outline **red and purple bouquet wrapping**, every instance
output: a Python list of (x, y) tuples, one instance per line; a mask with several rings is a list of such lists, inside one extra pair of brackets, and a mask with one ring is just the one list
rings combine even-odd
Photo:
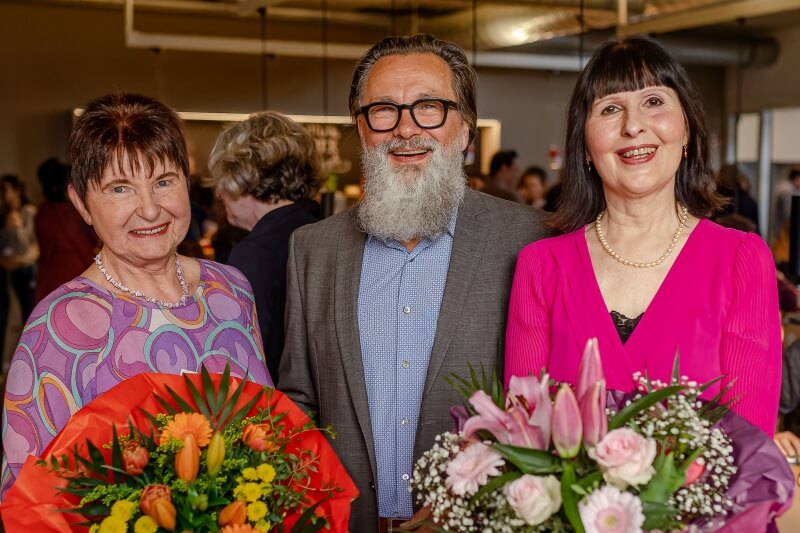
[(699, 398), (712, 383), (699, 384), (679, 376), (677, 356), (671, 383), (661, 383), (636, 374), (637, 389), (632, 393), (607, 392), (596, 340), (591, 339), (584, 352), (576, 388), (564, 383), (552, 388), (547, 376), (512, 377), (506, 395), (498, 381), (472, 373), (471, 380), (456, 377), (452, 383), (469, 399), (466, 409), (454, 408), (459, 432), (438, 435), (436, 444), (417, 461), (412, 482), (418, 503), (430, 510), (434, 527), (440, 532), (489, 531), (499, 533), (560, 532), (597, 533), (751, 531), (764, 531), (775, 516), (790, 507), (794, 491), (794, 477), (784, 457), (768, 436), (727, 409), (721, 400), (725, 390), (708, 402)]
[(199, 375), (140, 374), (107, 391), (76, 413), (39, 458), (30, 457), (0, 506), (5, 530), (46, 532), (83, 531), (109, 533), (176, 531), (239, 533), (275, 531), (297, 533), (310, 533), (321, 530), (346, 533), (351, 503), (359, 493), (320, 430), (286, 397), (276, 390), (230, 377), (227, 368), (222, 375), (211, 375), (203, 368)]

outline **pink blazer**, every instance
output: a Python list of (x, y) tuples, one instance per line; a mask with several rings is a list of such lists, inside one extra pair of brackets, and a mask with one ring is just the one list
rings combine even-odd
[(588, 338), (597, 337), (609, 389), (632, 390), (634, 372), (646, 370), (652, 378), (669, 381), (676, 352), (680, 353), (681, 374), (701, 383), (723, 375), (721, 382), (707, 391), (705, 397), (711, 397), (727, 384), (733, 382), (728, 398), (739, 398), (732, 406), (735, 411), (770, 435), (774, 434), (781, 380), (781, 336), (775, 265), (769, 249), (759, 236), (725, 228), (702, 219), (692, 233), (628, 341), (622, 344), (596, 281), (583, 228), (568, 234), (535, 242), (523, 249), (519, 256), (511, 294), (506, 339), (505, 382), (513, 375), (526, 375), (547, 368), (552, 379), (574, 383), (583, 349)]

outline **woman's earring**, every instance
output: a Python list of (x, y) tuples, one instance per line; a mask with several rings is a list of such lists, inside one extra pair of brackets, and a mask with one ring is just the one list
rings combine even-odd
[(587, 168), (590, 172), (592, 169), (592, 164), (591, 160), (587, 158), (585, 161), (586, 163)]
[(686, 144), (684, 144), (683, 147), (683, 151), (682, 156), (683, 154), (683, 159), (687, 159), (688, 155), (688, 148)]

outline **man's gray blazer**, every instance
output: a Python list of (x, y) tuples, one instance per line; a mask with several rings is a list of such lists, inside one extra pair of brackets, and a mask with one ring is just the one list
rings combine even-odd
[[(358, 329), (357, 306), (365, 234), (357, 229), (354, 209), (298, 229), (291, 238), (288, 265), (285, 349), (282, 356), (278, 387), (306, 411), (314, 411), (319, 426), (331, 426), (337, 436), (332, 445), (361, 492), (352, 509), (350, 529), (353, 533), (370, 533), (377, 530), (376, 465)], [(524, 206), (468, 190), (458, 213), (447, 278), (424, 388), (415, 443), (415, 459), (431, 447), (437, 434), (454, 429), (448, 408), (463, 401), (444, 379), (454, 373), (467, 376), (467, 362), (478, 368), (495, 369), (502, 376), (505, 328), (509, 295), (517, 254), (523, 246), (546, 235), (541, 212)]]

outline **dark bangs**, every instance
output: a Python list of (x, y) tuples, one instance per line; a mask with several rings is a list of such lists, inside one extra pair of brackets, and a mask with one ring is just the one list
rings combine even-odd
[(189, 171), (187, 152), (180, 121), (176, 113), (160, 102), (145, 96), (128, 94), (116, 94), (102, 97), (88, 104), (84, 112), (75, 122), (69, 139), (69, 156), (72, 167), (71, 183), (83, 201), (90, 184), (99, 185), (106, 170), (112, 168), (120, 175), (134, 176), (144, 174), (151, 177), (156, 165), (171, 163), (188, 179)]
[[(603, 59), (602, 68), (591, 68), (587, 63), (586, 95), (592, 105), (595, 99), (622, 92), (637, 91), (648, 87), (661, 86), (669, 87), (678, 92), (683, 104), (684, 96), (678, 89), (682, 85), (679, 80), (688, 78), (682, 67), (673, 60), (661, 46), (650, 40), (642, 39), (633, 44), (628, 41), (619, 41), (605, 44), (602, 48), (607, 48), (607, 53), (593, 56), (593, 60)], [(684, 88), (691, 90), (690, 86)]]

